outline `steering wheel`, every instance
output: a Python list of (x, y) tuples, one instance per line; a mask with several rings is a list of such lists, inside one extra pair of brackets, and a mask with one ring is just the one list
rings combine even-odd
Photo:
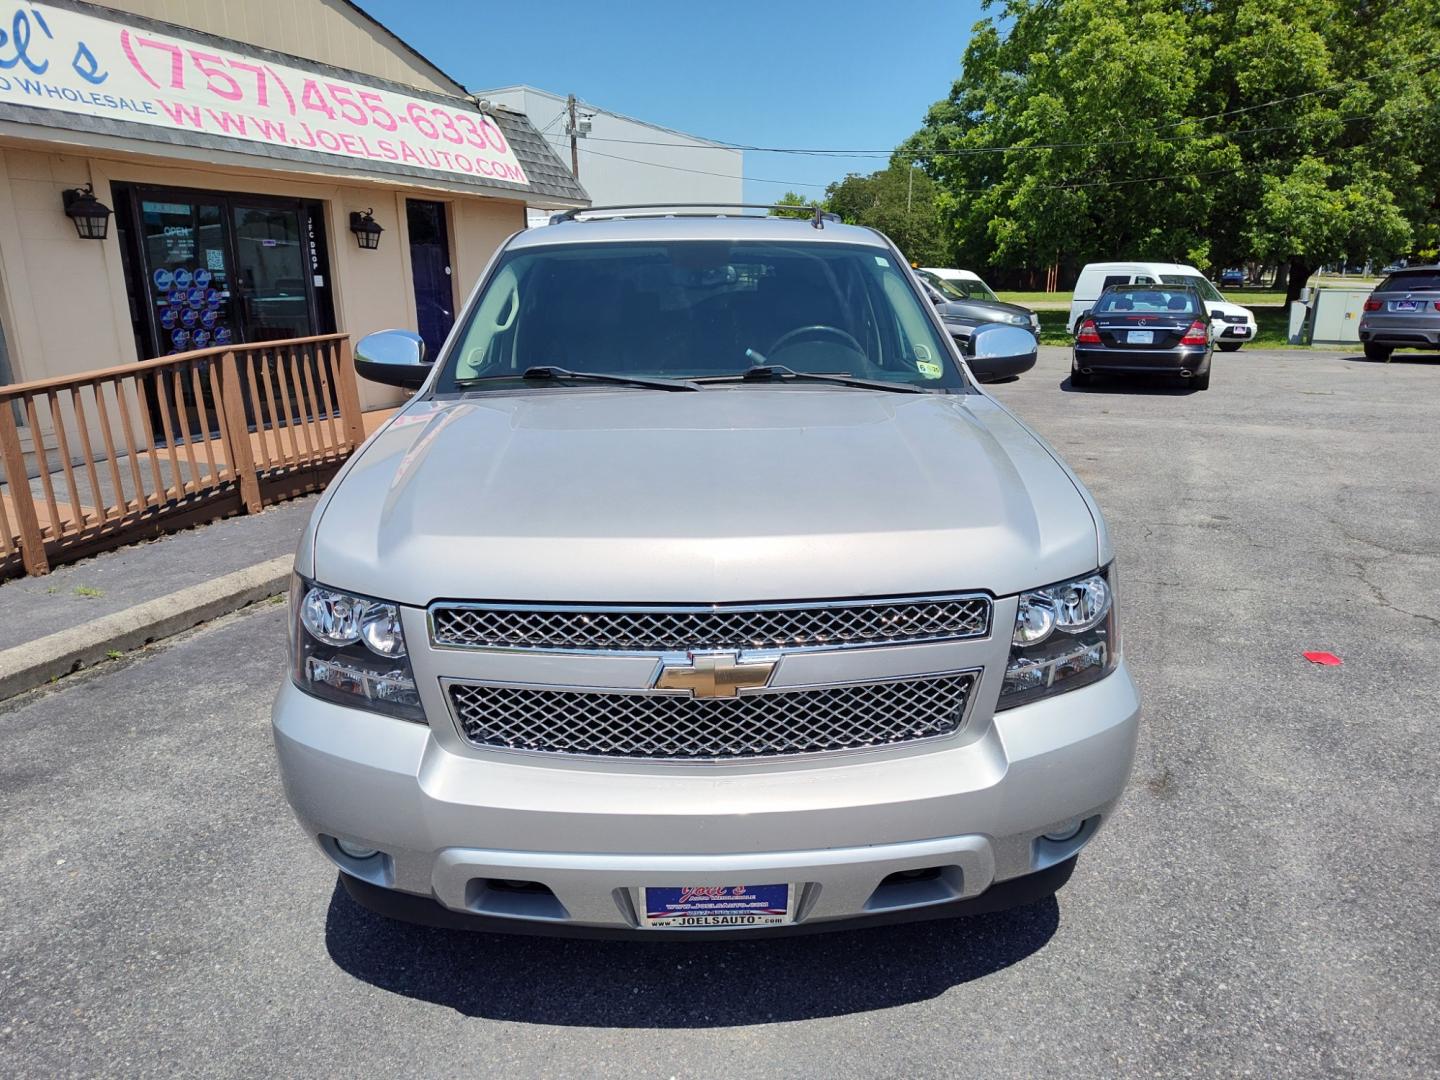
[(862, 357), (867, 354), (857, 339), (847, 332), (836, 327), (822, 324), (813, 324), (792, 329), (781, 336), (766, 350), (766, 354), (776, 354), (799, 338), (807, 336), (814, 337), (828, 336), (838, 338)]

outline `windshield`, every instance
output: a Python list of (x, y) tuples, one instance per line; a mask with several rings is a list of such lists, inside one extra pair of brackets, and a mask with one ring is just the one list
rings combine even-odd
[(1100, 314), (1133, 312), (1138, 313), (1171, 313), (1181, 315), (1193, 315), (1199, 313), (1199, 300), (1190, 289), (1132, 288), (1108, 290), (1100, 297), (1093, 310)]
[(902, 267), (880, 248), (815, 242), (636, 241), (523, 248), (505, 254), (478, 298), (437, 382), (437, 392), (514, 386), (527, 369), (543, 366), (617, 375), (681, 379), (741, 374), (751, 367), (774, 365), (805, 373), (833, 373), (935, 389), (967, 386)]
[(1425, 271), (1405, 271), (1394, 273), (1383, 281), (1376, 291), (1381, 292), (1403, 291), (1440, 290), (1440, 270), (1427, 270)]
[(949, 299), (976, 300), (999, 302), (997, 297), (984, 282), (978, 279), (948, 278), (941, 278), (937, 275), (930, 275), (935, 281), (944, 283), (943, 291)]
[(955, 284), (935, 274), (925, 270), (917, 270), (916, 272), (919, 277), (941, 294), (943, 298), (950, 301), (968, 299), (967, 295), (955, 286)]
[(1205, 277), (1197, 275), (1187, 275), (1161, 274), (1161, 283), (1177, 285), (1187, 285), (1193, 287), (1204, 300), (1214, 302), (1225, 302), (1223, 297)]

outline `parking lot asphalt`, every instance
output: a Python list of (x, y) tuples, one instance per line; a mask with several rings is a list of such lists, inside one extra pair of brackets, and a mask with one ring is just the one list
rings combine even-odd
[[(1434, 671), (1440, 640), (1440, 357), (1371, 364), (1334, 354), (1244, 352), (1217, 356), (1210, 392), (1118, 384), (1070, 392), (1065, 351), (1046, 348), (1035, 371), (993, 390), (1063, 453), (1105, 508), (1120, 560), (1124, 642), (1147, 714), (1129, 794), (1057, 899), (1003, 915), (794, 939), (735, 943), (595, 943), (441, 932), (393, 924), (355, 908), (290, 817), (274, 773), (267, 708), (284, 668), (284, 606), (267, 604), (6, 704), (0, 714), (0, 1073), (11, 1075), (335, 1075), (756, 1076), (1434, 1076), (1440, 1069), (1440, 693)], [(1331, 650), (1342, 666), (1308, 664), (1305, 649)]]

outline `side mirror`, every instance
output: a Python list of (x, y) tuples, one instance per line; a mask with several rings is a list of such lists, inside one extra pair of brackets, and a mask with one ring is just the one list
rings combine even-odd
[(972, 333), (967, 361), (977, 378), (984, 380), (1014, 376), (1029, 370), (1036, 364), (1038, 349), (1037, 337), (1029, 330), (1012, 324), (989, 323), (976, 326)]
[(425, 343), (419, 335), (408, 330), (390, 329), (369, 334), (356, 343), (354, 351), (356, 373), (369, 380), (383, 384), (412, 389), (420, 387), (427, 379), (434, 365), (425, 359)]

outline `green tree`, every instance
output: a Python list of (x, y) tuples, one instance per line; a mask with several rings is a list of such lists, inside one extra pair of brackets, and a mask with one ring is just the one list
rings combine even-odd
[(1391, 256), (1434, 234), (1440, 211), (1434, 179), (1440, 164), (1440, 16), (1432, 0), (1128, 0), (1007, 0), (1000, 13), (979, 22), (964, 57), (962, 76), (902, 149), (914, 153), (940, 185), (940, 212), (963, 262), (1025, 268), (1111, 257), (1173, 258), (1213, 267), (1253, 258), (1287, 266), (1293, 294), (1325, 260)]
[(771, 212), (778, 217), (804, 218), (813, 214), (813, 205), (802, 196), (795, 192), (788, 191), (776, 202), (780, 206), (793, 206), (800, 209), (794, 210), (776, 210)]
[(910, 164), (907, 156), (897, 154), (886, 168), (867, 175), (852, 173), (827, 187), (826, 208), (848, 223), (874, 227), (887, 234), (911, 262), (929, 265), (947, 262), (949, 249), (939, 208), (937, 184), (928, 174)]

